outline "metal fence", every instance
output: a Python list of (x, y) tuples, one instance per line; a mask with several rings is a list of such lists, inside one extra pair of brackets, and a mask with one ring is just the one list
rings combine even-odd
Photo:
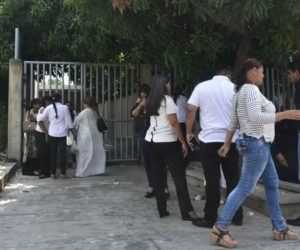
[(264, 83), (261, 87), (261, 91), (266, 97), (268, 99), (274, 103), (277, 112), (295, 108), (294, 107), (294, 87), (289, 81), (286, 72), (275, 69), (266, 68), (264, 71), (265, 78), (264, 79)]
[(133, 136), (132, 125), (132, 120), (129, 113), (137, 98), (137, 89), (139, 81), (139, 65), (107, 64), (75, 63), (76, 62), (56, 62), (24, 61), (24, 82), (23, 105), (25, 114), (26, 107), (33, 98), (40, 98), (46, 95), (52, 95), (56, 92), (60, 92), (62, 96), (62, 103), (69, 101), (73, 102), (74, 109), (79, 113), (82, 109), (83, 99), (88, 95), (92, 96), (99, 105), (99, 111), (103, 116), (108, 125), (108, 131), (104, 137), (107, 153), (107, 161), (119, 161), (136, 160), (139, 158), (138, 153), (138, 148), (136, 140)]

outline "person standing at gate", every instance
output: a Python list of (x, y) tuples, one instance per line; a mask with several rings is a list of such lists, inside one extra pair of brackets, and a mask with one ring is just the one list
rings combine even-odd
[(73, 126), (78, 127), (77, 144), (78, 149), (77, 158), (77, 164), (76, 173), (74, 177), (86, 177), (105, 173), (105, 168), (106, 156), (105, 151), (103, 145), (103, 141), (102, 134), (98, 130), (97, 126), (98, 114), (94, 109), (96, 105), (95, 100), (90, 96), (88, 96), (84, 99), (83, 104), (84, 110), (80, 112), (78, 116), (75, 118)]
[(211, 235), (211, 240), (228, 248), (235, 248), (239, 243), (233, 239), (229, 233), (228, 226), (237, 210), (248, 196), (252, 193), (259, 179), (262, 178), (265, 188), (265, 196), (273, 229), (272, 230), (274, 239), (279, 241), (286, 240), (296, 240), (298, 237), (298, 233), (292, 232), (286, 225), (282, 216), (279, 201), (279, 191), (278, 193), (279, 182), (270, 151), (270, 145), (274, 139), (275, 133), (274, 123), (283, 119), (300, 120), (300, 111), (295, 110), (291, 110), (275, 113), (275, 106), (260, 92), (259, 88), (263, 83), (264, 76), (262, 63), (253, 57), (244, 62), (235, 79), (235, 93), (233, 97), (232, 104), (230, 124), (226, 135), (226, 139), (223, 146), (217, 151), (222, 158), (226, 157), (232, 145), (232, 139), (237, 128), (239, 128), (239, 137), (236, 141), (236, 145), (239, 153), (243, 158), (242, 174), (237, 186), (228, 197), (222, 212), (213, 228)]
[[(183, 220), (196, 221), (198, 218), (191, 203), (188, 190), (183, 157), (186, 157), (188, 153), (188, 147), (180, 127), (177, 117), (177, 107), (170, 96), (171, 86), (171, 82), (169, 77), (161, 74), (156, 76), (154, 80), (150, 94), (146, 103), (146, 114), (150, 116), (150, 126), (146, 134), (145, 138), (150, 158), (151, 170), (152, 170), (154, 194), (157, 202), (157, 207), (160, 218), (162, 218), (170, 215), (167, 209), (167, 198), (164, 191), (165, 187), (164, 177), (165, 165), (167, 165), (172, 176), (176, 189), (181, 215)], [(181, 146), (177, 141), (177, 137), (181, 144)]]
[[(38, 123), (36, 127), (35, 136), (40, 160), (41, 174), (38, 179), (42, 179), (50, 177), (50, 145), (48, 141), (48, 135), (47, 135), (49, 127), (49, 122), (50, 121), (46, 120), (42, 123)], [(52, 98), (49, 96), (44, 96), (41, 101), (41, 106), (43, 106), (39, 109), (37, 117), (38, 116), (39, 116), (43, 113), (44, 109), (52, 103)]]
[(40, 125), (43, 125), (44, 121), (47, 120), (50, 122), (49, 129), (47, 135), (49, 136), (50, 150), (50, 155), (51, 177), (52, 179), (56, 179), (57, 154), (59, 149), (58, 155), (60, 166), (61, 172), (60, 179), (67, 179), (68, 177), (66, 174), (66, 155), (67, 151), (66, 138), (68, 131), (72, 129), (73, 127), (69, 110), (66, 105), (61, 104), (61, 97), (60, 93), (55, 93), (53, 96), (51, 105), (47, 106), (43, 113), (39, 115), (37, 119)]
[[(227, 197), (236, 186), (239, 180), (239, 167), (238, 163), (239, 157), (237, 150), (236, 152), (234, 141), (238, 138), (238, 133), (234, 134), (228, 157), (222, 159), (218, 154), (218, 150), (224, 143), (228, 126), (230, 122), (230, 113), (232, 102), (232, 98), (234, 94), (234, 85), (231, 81), (231, 72), (229, 68), (224, 67), (217, 70), (216, 75), (210, 80), (201, 83), (196, 86), (188, 102), (188, 109), (186, 119), (186, 137), (187, 141), (196, 136), (192, 133), (192, 128), (198, 107), (199, 108), (200, 124), (202, 129), (198, 136), (200, 143), (200, 156), (206, 181), (206, 201), (204, 211), (204, 219), (193, 222), (194, 226), (212, 228), (218, 217), (218, 208), (220, 204), (220, 164), (226, 181), (227, 191)], [(235, 225), (242, 226), (243, 212), (242, 207), (239, 207), (232, 221)], [(189, 144), (192, 150), (193, 150), (193, 144)]]
[[(295, 85), (295, 93), (294, 98), (295, 108), (298, 110), (300, 110), (300, 60), (296, 60), (294, 61), (288, 65), (287, 70), (288, 68), (288, 77), (291, 83)], [(298, 174), (298, 178), (300, 181), (300, 130), (300, 126), (298, 126)], [(293, 219), (289, 219), (287, 220), (287, 224), (293, 225), (296, 226), (300, 226), (300, 214), (297, 218)]]

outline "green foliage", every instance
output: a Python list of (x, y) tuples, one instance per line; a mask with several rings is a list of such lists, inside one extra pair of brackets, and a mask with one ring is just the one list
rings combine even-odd
[(8, 59), (13, 56), (14, 40), (14, 28), (19, 26), (22, 40), (22, 60), (74, 61), (78, 62), (145, 63), (158, 66), (161, 70), (168, 71), (175, 69), (179, 72), (184, 72), (183, 82), (192, 82), (210, 77), (216, 65), (223, 63), (231, 65), (236, 70), (247, 57), (254, 56), (262, 60), (269, 66), (284, 68), (291, 58), (299, 55), (300, 37), (300, 0), (285, 1), (279, 0), (133, 0), (113, 0), (114, 6), (118, 6), (118, 2), (123, 3), (130, 3), (130, 7), (122, 7), (122, 14), (118, 9), (114, 9), (110, 0), (0, 0), (0, 75), (7, 74)]

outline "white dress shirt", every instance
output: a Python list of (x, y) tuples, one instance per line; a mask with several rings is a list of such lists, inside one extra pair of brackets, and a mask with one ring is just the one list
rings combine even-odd
[(57, 110), (57, 119), (56, 116), (55, 110), (52, 104), (48, 106), (47, 106), (42, 115), (41, 113), (37, 118), (37, 121), (44, 121), (49, 120), (50, 124), (49, 127), (48, 134), (53, 137), (63, 137), (67, 135), (68, 131), (68, 129), (72, 129), (73, 127), (71, 118), (69, 110), (67, 106), (62, 104), (58, 102), (55, 103)]

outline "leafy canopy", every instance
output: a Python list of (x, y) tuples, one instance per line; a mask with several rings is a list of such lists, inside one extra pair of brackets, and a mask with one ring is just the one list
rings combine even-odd
[(300, 0), (283, 1), (279, 0), (180, 0), (0, 0), (0, 27), (2, 35), (0, 39), (0, 74), (6, 74), (8, 59), (13, 57), (14, 41), (14, 28), (19, 26), (22, 40), (22, 60), (31, 60), (102, 62), (143, 63), (155, 65), (162, 69), (176, 69), (180, 72), (184, 72), (184, 76), (191, 80), (205, 78), (212, 73), (217, 64), (225, 63), (234, 66), (235, 71), (247, 57), (257, 57), (263, 60), (268, 66), (283, 67), (294, 57), (299, 55), (300, 32), (299, 28)]

